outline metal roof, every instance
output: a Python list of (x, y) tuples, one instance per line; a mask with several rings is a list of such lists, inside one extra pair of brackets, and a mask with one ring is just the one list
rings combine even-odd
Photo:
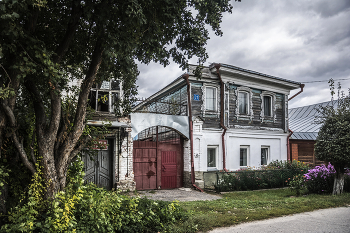
[(293, 132), (291, 139), (312, 140), (316, 140), (318, 133), (320, 129), (321, 125), (315, 123), (315, 117), (321, 114), (316, 110), (321, 107), (332, 106), (337, 109), (338, 104), (338, 100), (333, 100), (335, 101), (330, 101), (312, 105), (295, 108), (289, 109), (288, 114), (289, 112), (289, 127)]
[(270, 78), (278, 80), (295, 84), (299, 85), (302, 83), (281, 78), (274, 76), (269, 75), (254, 71), (246, 69), (231, 65), (224, 64), (220, 63), (221, 66), (224, 67), (232, 69), (249, 73), (253, 74)]

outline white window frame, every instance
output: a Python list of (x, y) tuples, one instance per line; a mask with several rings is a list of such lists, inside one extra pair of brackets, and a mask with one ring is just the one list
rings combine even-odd
[[(218, 156), (219, 158), (218, 154), (219, 150), (218, 152), (218, 145), (208, 145), (207, 148), (206, 153), (207, 155), (206, 164), (208, 172), (210, 170), (218, 170)], [(215, 151), (215, 166), (211, 167), (208, 166), (208, 157), (209, 157), (208, 153), (208, 149), (214, 149)]]
[[(250, 163), (250, 146), (245, 145), (241, 145), (240, 147), (239, 154), (239, 162), (240, 160), (239, 164), (241, 168), (249, 167)], [(248, 158), (246, 158), (247, 164), (245, 165), (241, 165), (241, 149), (246, 149), (247, 153), (246, 157)]]
[[(242, 87), (237, 87), (236, 92), (236, 114), (237, 118), (239, 117), (242, 119), (247, 119), (251, 121), (253, 120), (253, 111), (252, 107), (253, 107), (252, 99), (253, 95), (252, 90), (248, 87), (240, 86)], [(242, 92), (247, 93), (248, 100), (247, 101), (247, 105), (248, 113), (246, 114), (241, 114), (239, 111), (239, 93), (244, 93)]]
[(267, 155), (266, 164), (263, 164), (261, 163), (262, 159), (262, 153), (260, 156), (260, 160), (261, 166), (263, 166), (268, 165), (270, 161), (270, 156), (271, 158), (270, 153), (270, 146), (261, 146), (261, 150), (263, 149), (267, 149)]
[[(205, 110), (208, 111), (216, 112), (217, 110), (217, 88), (215, 87), (210, 86), (206, 86), (205, 89), (206, 94), (205, 97)], [(213, 96), (214, 100), (214, 106), (213, 104), (214, 109), (208, 109), (207, 104), (208, 91), (207, 91), (209, 88), (214, 90)]]
[[(113, 79), (109, 81), (102, 81), (101, 83), (101, 87), (98, 85), (97, 85), (90, 90), (91, 94), (91, 97), (93, 92), (95, 93), (95, 99), (89, 101), (94, 101), (95, 103), (95, 111), (98, 112), (113, 113), (115, 109), (113, 108), (115, 107), (113, 103), (114, 99), (113, 99), (115, 94), (119, 95), (118, 96), (117, 98), (121, 100), (122, 100), (122, 93), (121, 89), (122, 85), (121, 81), (119, 79), (119, 88), (116, 90), (112, 89), (112, 83)], [(108, 111), (104, 111), (98, 110), (98, 97), (100, 92), (102, 92), (106, 94), (108, 99), (108, 103), (106, 103), (108, 106)]]
[[(261, 112), (260, 114), (261, 122), (264, 122), (264, 120), (273, 120), (274, 123), (276, 120), (276, 94), (272, 92), (268, 91), (262, 91), (261, 95)], [(271, 111), (270, 116), (265, 116), (264, 110), (265, 112), (264, 105), (264, 97), (266, 96), (271, 98)]]
[[(218, 116), (220, 112), (220, 104), (219, 106), (218, 101), (220, 98), (219, 93), (219, 89), (217, 86), (204, 83), (202, 87), (202, 101), (203, 103), (201, 109), (203, 113), (204, 118), (206, 115), (215, 116), (215, 115)], [(206, 109), (207, 105), (206, 104), (206, 96), (207, 88), (213, 88), (215, 93), (214, 93), (216, 101), (215, 102), (215, 110), (210, 110)]]
[(229, 103), (229, 92), (227, 91), (225, 91), (224, 96), (224, 125), (227, 127), (229, 127), (229, 106), (230, 108)]

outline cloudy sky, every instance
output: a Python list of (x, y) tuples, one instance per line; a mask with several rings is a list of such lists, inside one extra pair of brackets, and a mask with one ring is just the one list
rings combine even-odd
[[(207, 65), (213, 62), (228, 64), (298, 82), (305, 83), (304, 92), (289, 102), (289, 108), (303, 106), (327, 101), (331, 98), (327, 80), (332, 78), (341, 82), (343, 90), (347, 91), (350, 86), (350, 0), (293, 0), (289, 1), (281, 0), (242, 0), (242, 2), (231, 2), (234, 8), (232, 14), (224, 14), (222, 25), (223, 37), (217, 37), (212, 33), (207, 46), (209, 57)], [(184, 72), (174, 62), (164, 69), (161, 65), (153, 63), (149, 65), (139, 65), (140, 74), (137, 82), (140, 97), (148, 97), (168, 84)], [(196, 58), (189, 63), (196, 64)], [(299, 91), (295, 90), (291, 95)]]

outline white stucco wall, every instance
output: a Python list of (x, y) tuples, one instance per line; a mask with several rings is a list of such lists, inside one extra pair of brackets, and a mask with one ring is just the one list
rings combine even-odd
[[(226, 133), (225, 138), (226, 160), (226, 168), (232, 171), (240, 169), (240, 146), (248, 146), (249, 155), (248, 158), (248, 166), (253, 167), (261, 167), (261, 148), (267, 146), (269, 149), (268, 163), (275, 160), (287, 160), (287, 134), (280, 131), (259, 130), (237, 129), (229, 129)], [(194, 144), (194, 161), (195, 171), (201, 171), (216, 170), (207, 167), (207, 148), (217, 146), (217, 170), (223, 170), (222, 138), (221, 140), (222, 130), (209, 130), (205, 129), (201, 131), (193, 134)], [(199, 146), (195, 144), (199, 143)]]

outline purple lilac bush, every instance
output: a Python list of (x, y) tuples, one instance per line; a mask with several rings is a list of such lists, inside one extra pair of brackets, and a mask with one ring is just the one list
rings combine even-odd
[(317, 166), (313, 169), (309, 169), (308, 173), (304, 174), (305, 183), (307, 188), (310, 193), (331, 193), (333, 188), (334, 179), (334, 175), (336, 172), (333, 166), (329, 163), (326, 167), (326, 165)]

